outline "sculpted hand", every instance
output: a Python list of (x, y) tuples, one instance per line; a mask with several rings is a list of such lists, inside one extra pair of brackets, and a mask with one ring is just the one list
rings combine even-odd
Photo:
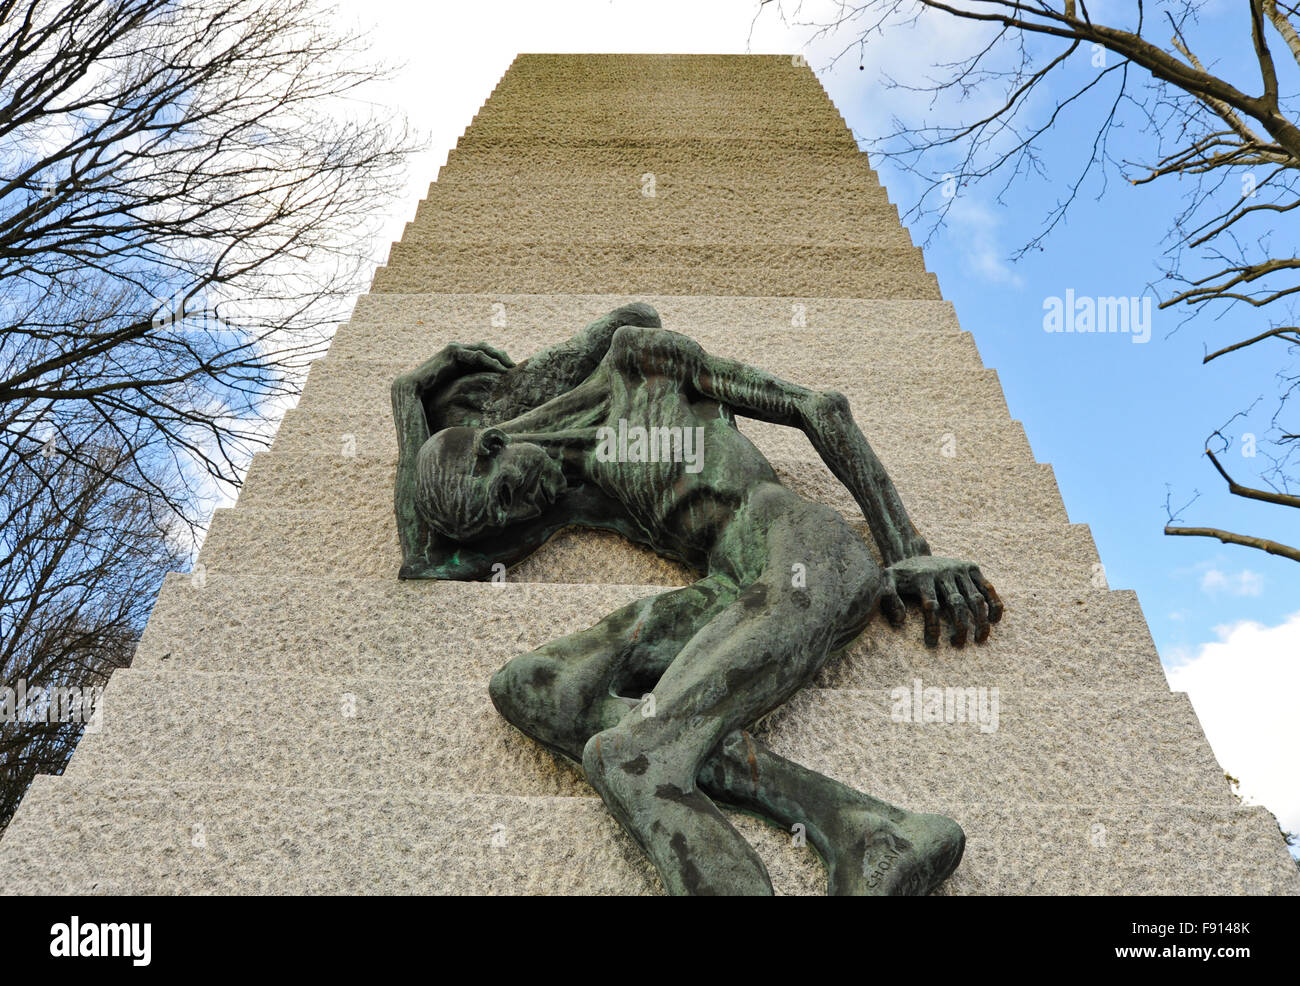
[(471, 344), (452, 343), (446, 349), (457, 364), (471, 371), (504, 372), (515, 365), (513, 361), (505, 352), (485, 342)]
[(465, 375), (478, 372), (505, 372), (515, 365), (507, 354), (485, 342), (472, 344), (450, 343), (417, 369), (399, 378), (396, 385), (404, 385), (418, 395), (437, 385), (452, 368), (457, 368)]
[(904, 596), (919, 599), (924, 621), (924, 638), (927, 646), (936, 646), (940, 635), (940, 610), (954, 626), (949, 642), (960, 648), (972, 634), (976, 642), (984, 642), (989, 635), (991, 624), (999, 621), (1003, 612), (1003, 605), (992, 585), (984, 578), (975, 564), (947, 558), (919, 555), (900, 560), (885, 570), (885, 586), (881, 601), (882, 610), (893, 626), (901, 625), (905, 618)]

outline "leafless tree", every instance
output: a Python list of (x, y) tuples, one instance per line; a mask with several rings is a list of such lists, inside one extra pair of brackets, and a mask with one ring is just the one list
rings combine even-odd
[[(306, 363), (317, 354), (369, 268), (368, 247), (377, 214), (397, 185), (407, 143), (405, 131), (353, 96), (378, 73), (358, 61), (362, 39), (325, 30), (330, 14), (311, 0), (0, 0), (0, 416), (5, 444), (56, 440), (63, 417), (97, 416), (111, 430), (145, 423), (150, 440), (128, 444), (150, 455), (167, 456), (189, 479), (186, 498), (169, 504), (192, 523), (207, 519), (195, 496), (206, 480), (236, 484), (249, 456), (270, 434), (265, 421), (297, 393)], [(148, 485), (151, 469), (135, 476), (157, 497), (168, 487)]]
[[(939, 76), (923, 86), (891, 84), (927, 96), (934, 106), (948, 99), (952, 125), (899, 122), (893, 131), (872, 139), (876, 152), (921, 180), (924, 190), (909, 216), (941, 226), (953, 204), (952, 188), (993, 180), (998, 200), (1018, 181), (1045, 174), (1043, 148), (1047, 131), (1073, 123), (1082, 135), (1080, 162), (1065, 193), (1017, 255), (1038, 247), (1071, 209), (1090, 178), (1103, 182), (1116, 173), (1136, 186), (1175, 178), (1187, 189), (1184, 206), (1172, 219), (1163, 257), (1164, 279), (1155, 285), (1162, 308), (1177, 307), (1189, 315), (1237, 310), (1262, 320), (1253, 330), (1206, 351), (1204, 363), (1259, 345), (1279, 346), (1279, 357), (1300, 345), (1295, 303), (1300, 295), (1300, 258), (1293, 238), (1277, 232), (1274, 224), (1299, 205), (1300, 137), (1294, 84), (1300, 60), (1300, 16), (1297, 5), (1268, 0), (1242, 2), (1236, 39), (1206, 35), (1201, 18), (1206, 0), (1182, 0), (1104, 7), (1109, 24), (1095, 18), (1084, 0), (873, 0), (829, 4), (829, 16), (809, 16), (799, 0), (759, 0), (755, 16), (770, 12), (808, 28), (810, 39), (832, 41), (836, 60), (856, 55), (905, 28), (951, 18), (969, 25), (968, 46), (935, 68)], [(1208, 439), (1206, 454), (1233, 494), (1286, 507), (1300, 508), (1296, 474), (1297, 428), (1283, 423), (1300, 378), (1282, 368), (1278, 371), (1279, 399), (1271, 421), (1262, 490), (1239, 483), (1227, 473)], [(1172, 514), (1165, 534), (1212, 537), (1300, 561), (1300, 548), (1215, 528), (1178, 526)], [(1234, 79), (1200, 56), (1224, 51), (1235, 40), (1251, 68)], [(1145, 138), (1138, 161), (1113, 154), (1113, 138), (1130, 121)], [(1060, 80), (1063, 88), (1048, 93), (1049, 80)]]
[(81, 697), (87, 689), (103, 687), (114, 669), (128, 665), (165, 572), (184, 566), (188, 552), (177, 541), (170, 514), (133, 474), (141, 457), (112, 430), (93, 424), (72, 431), (74, 454), (45, 446), (31, 453), (33, 460), (16, 469), (8, 449), (0, 461), (0, 504), (11, 519), (0, 531), (0, 685), (10, 691), (0, 694), (0, 830), (5, 825), (36, 773), (60, 773), (74, 748), (93, 704), (75, 710), (50, 699), (49, 689), (67, 689)]
[[(312, 0), (0, 0), (0, 672), (0, 686), (83, 687), (99, 684), (129, 659), (164, 573), (185, 565), (214, 496), (239, 479), (253, 451), (270, 439), (273, 419), (298, 392), (307, 363), (320, 351), (368, 272), (375, 225), (399, 182), (410, 141), (403, 124), (364, 102), (364, 87), (382, 73), (364, 59), (364, 39), (326, 27), (338, 19)], [(60, 769), (81, 727), (27, 721), (0, 725), (0, 822), (8, 816), (34, 771)]]

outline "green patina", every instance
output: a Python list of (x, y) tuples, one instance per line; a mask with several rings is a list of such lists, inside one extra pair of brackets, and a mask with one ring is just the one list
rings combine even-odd
[[(506, 664), (489, 683), (494, 705), (518, 729), (579, 765), (619, 822), (645, 850), (670, 893), (772, 893), (761, 859), (716, 807), (730, 805), (807, 836), (827, 864), (831, 894), (928, 894), (960, 863), (965, 835), (953, 819), (896, 808), (778, 756), (745, 731), (810, 680), (833, 652), (860, 633), (878, 606), (894, 624), (904, 620), (906, 597), (920, 602), (926, 644), (937, 645), (943, 618), (952, 625), (952, 644), (984, 640), (1003, 609), (995, 592), (972, 563), (932, 556), (841, 395), (802, 388), (751, 366), (707, 353), (686, 336), (664, 330), (649, 305), (632, 304), (611, 312), (568, 340), (518, 363), (487, 343), (450, 345), (391, 387), (399, 447), (395, 506), (403, 552), (402, 579), (482, 580), (519, 561), (566, 526), (611, 530), (700, 572), (699, 582), (625, 605), (589, 629), (549, 643)], [(835, 510), (792, 493), (734, 423), (737, 416), (799, 428), (861, 507), (881, 560)]]

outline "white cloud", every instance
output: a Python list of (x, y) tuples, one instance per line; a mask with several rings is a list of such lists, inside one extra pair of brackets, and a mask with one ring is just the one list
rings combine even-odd
[(985, 281), (1006, 284), (1016, 287), (1023, 285), (1023, 278), (1011, 267), (1006, 258), (1010, 251), (1000, 242), (996, 231), (1002, 220), (984, 205), (967, 199), (958, 198), (947, 215), (951, 226), (950, 236), (954, 241), (962, 244), (961, 253), (964, 266), (975, 276)]
[(1187, 692), (1215, 753), (1225, 770), (1241, 781), (1240, 792), (1249, 802), (1267, 806), (1288, 831), (1300, 831), (1300, 717), (1295, 713), (1300, 692), (1300, 611), (1272, 628), (1249, 620), (1215, 628), (1219, 640), (1202, 645), (1195, 654), (1178, 653), (1179, 666), (1165, 668), (1172, 689)]
[(1246, 568), (1235, 574), (1228, 574), (1216, 568), (1210, 568), (1203, 573), (1201, 581), (1201, 590), (1210, 594), (1225, 593), (1236, 596), (1260, 596), (1263, 590), (1263, 576)]

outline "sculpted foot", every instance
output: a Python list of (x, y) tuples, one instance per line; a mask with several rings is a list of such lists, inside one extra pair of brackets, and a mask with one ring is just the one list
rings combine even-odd
[(669, 895), (773, 895), (772, 885), (761, 859), (698, 787), (685, 792), (680, 784), (666, 777), (662, 765), (631, 749), (627, 737), (612, 729), (594, 736), (584, 748), (583, 767), (589, 780), (613, 815), (649, 856)]
[(955, 870), (964, 854), (965, 834), (956, 822), (944, 815), (907, 813), (900, 819), (892, 821), (866, 808), (846, 809), (844, 831), (851, 834), (839, 840), (827, 859), (830, 895), (863, 896), (921, 896), (930, 894)]

